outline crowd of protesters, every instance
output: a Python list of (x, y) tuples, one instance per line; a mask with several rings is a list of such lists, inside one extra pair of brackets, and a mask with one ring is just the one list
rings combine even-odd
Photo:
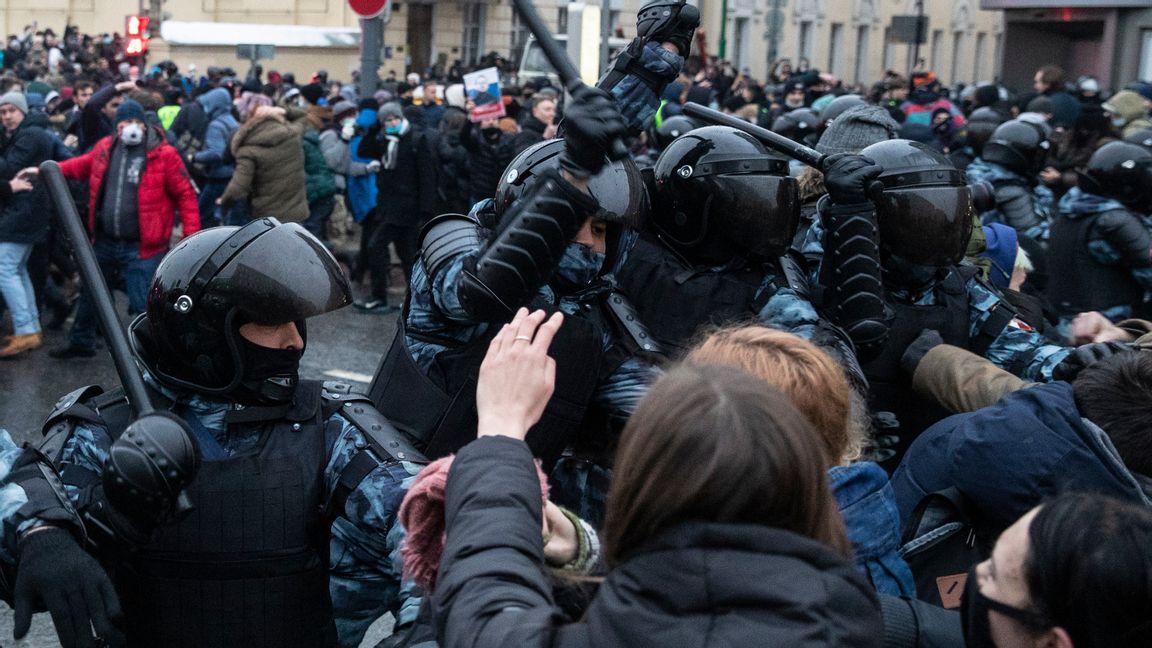
[[(354, 280), (369, 282), (355, 307), (368, 314), (402, 313), (404, 325), (380, 372), (401, 353), (419, 378), (442, 378), (473, 419), (479, 439), (454, 446), (403, 487), (404, 573), (425, 596), (413, 634), (446, 646), (711, 645), (1139, 646), (1152, 637), (1152, 354), (1152, 82), (1108, 90), (1092, 76), (1070, 80), (1057, 65), (1037, 69), (1031, 89), (984, 83), (946, 88), (925, 68), (854, 88), (801, 62), (779, 61), (763, 83), (697, 51), (665, 85), (645, 128), (627, 138), (630, 161), (654, 174), (639, 190), (653, 203), (653, 230), (593, 204), (531, 268), (550, 267), (533, 286), (516, 273), (521, 304), (503, 298), (490, 267), (520, 268), (499, 255), (585, 205), (589, 194), (557, 186), (591, 187), (612, 164), (605, 155), (622, 119), (610, 94), (580, 93), (570, 102), (544, 77), (504, 85), (504, 117), (476, 122), (457, 67), (388, 80), (371, 97), (319, 70), (305, 79), (255, 66), (244, 76), (224, 67), (182, 71), (169, 61), (141, 68), (121, 56), (117, 38), (29, 31), (8, 41), (0, 83), (0, 288), (12, 325), (0, 357), (17, 357), (41, 347), (41, 304), (61, 327), (79, 301), (68, 345), (50, 352), (62, 360), (96, 355), (94, 309), (75, 276), (35, 167), (57, 159), (88, 224), (101, 269), (135, 313), (145, 310), (148, 286), (175, 236), (270, 217), (301, 226), (332, 249)], [(560, 445), (540, 466), (530, 429), (550, 416), (557, 390), (572, 390), (573, 357), (591, 349), (577, 364), (593, 367), (576, 420), (596, 403), (617, 432), (588, 458)], [(797, 207), (781, 258), (723, 231), (724, 249), (702, 246), (710, 220), (750, 203), (774, 212)], [(754, 141), (688, 117), (688, 101), (734, 115), (829, 155), (821, 170), (775, 158)], [(894, 218), (947, 213), (951, 225), (976, 211), (976, 225), (949, 242), (925, 233), (926, 247), (960, 243), (962, 261), (913, 250), (919, 233), (898, 233)], [(525, 152), (544, 151), (551, 141), (565, 147), (544, 187), (510, 196)], [(857, 294), (877, 298), (888, 329), (879, 343), (861, 334), (860, 320), (839, 319)], [(619, 327), (565, 329), (616, 295), (619, 288), (637, 307), (616, 309)], [(773, 184), (702, 182), (675, 196), (675, 188), (734, 162), (746, 167), (719, 177), (771, 176)], [(871, 253), (876, 288), (846, 290), (841, 270)], [(562, 502), (565, 466), (596, 463), (579, 487), (589, 502)], [(690, 30), (654, 47), (650, 57), (687, 54)], [(410, 293), (402, 311), (390, 289), (394, 251)], [(424, 226), (442, 213), (467, 224), (448, 237)], [(400, 385), (416, 410), (434, 407), (426, 392)], [(400, 429), (412, 409), (381, 407)], [(765, 195), (794, 181), (797, 201)], [(715, 305), (693, 322), (691, 296)], [(757, 202), (727, 201), (750, 186)], [(660, 313), (687, 321), (672, 333)], [(850, 237), (852, 219), (869, 226)]]

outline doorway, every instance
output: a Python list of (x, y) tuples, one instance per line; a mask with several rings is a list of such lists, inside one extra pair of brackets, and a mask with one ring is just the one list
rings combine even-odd
[(409, 2), (404, 6), (407, 13), (407, 37), (408, 55), (411, 60), (406, 72), (416, 72), (423, 77), (431, 64), (433, 13), (435, 5), (430, 3), (426, 4)]

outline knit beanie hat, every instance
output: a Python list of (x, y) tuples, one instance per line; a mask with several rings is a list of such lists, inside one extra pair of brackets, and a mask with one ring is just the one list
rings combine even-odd
[(382, 123), (389, 118), (404, 118), (402, 106), (397, 102), (391, 101), (382, 105), (377, 112), (377, 118)]
[(134, 119), (138, 120), (142, 122), (145, 120), (145, 112), (140, 103), (130, 99), (125, 99), (117, 109), (115, 123), (118, 124), (124, 121)]
[(339, 120), (343, 116), (354, 116), (357, 111), (357, 107), (356, 104), (348, 101), (339, 101), (332, 107), (332, 115), (334, 120)]
[(1018, 238), (1016, 230), (1009, 226), (998, 223), (983, 226), (986, 242), (986, 250), (979, 255), (987, 258), (992, 262), (987, 275), (992, 284), (1002, 289), (1007, 289), (1014, 269), (1018, 245)]
[[(398, 517), (406, 533), (401, 549), (404, 576), (411, 579), (427, 593), (431, 593), (434, 589), (445, 541), (446, 525), (445, 514), (446, 484), (454, 456), (448, 456), (432, 462), (417, 475), (402, 502), (398, 512)], [(537, 470), (543, 502), (548, 501), (548, 482), (538, 463)]]
[(300, 88), (300, 94), (310, 103), (314, 105), (319, 105), (320, 100), (324, 95), (324, 90), (322, 86), (315, 83), (311, 83)]
[(375, 111), (379, 109), (380, 105), (378, 101), (372, 97), (368, 97), (360, 100), (357, 107), (361, 110), (366, 110), (364, 109)]
[(878, 106), (863, 105), (851, 108), (837, 117), (820, 138), (815, 148), (822, 154), (849, 153), (858, 153), (866, 147), (878, 142), (895, 138), (899, 127), (886, 110)]
[(25, 96), (19, 92), (12, 91), (0, 96), (0, 106), (9, 104), (14, 106), (19, 110), (26, 115), (28, 112), (28, 106)]

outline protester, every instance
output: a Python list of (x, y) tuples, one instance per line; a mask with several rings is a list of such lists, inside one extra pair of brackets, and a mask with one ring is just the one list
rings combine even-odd
[(977, 565), (968, 576), (965, 593), (965, 645), (974, 648), (1022, 648), (1034, 645), (1131, 648), (1145, 645), (1150, 624), (1152, 560), (1152, 515), (1146, 506), (1131, 505), (1101, 495), (1062, 495), (1028, 511), (1001, 535), (990, 559)]
[[(786, 399), (758, 380), (731, 369), (683, 367), (672, 371), (651, 391), (623, 432), (604, 532), (605, 556), (611, 569), (580, 623), (562, 626), (554, 616), (552, 588), (543, 571), (541, 499), (536, 468), (522, 439), (541, 414), (553, 388), (554, 364), (546, 352), (563, 318), (523, 310), (495, 337), (482, 368), (477, 397), (479, 416), (478, 439), (461, 449), (448, 476), (445, 545), (433, 605), (441, 646), (555, 645), (549, 638), (558, 631), (576, 643), (692, 645), (769, 642), (793, 646), (879, 646), (883, 631), (876, 597), (848, 564), (849, 544), (823, 474), (823, 454), (812, 430)], [(729, 614), (734, 605), (745, 612)]]
[[(41, 185), (31, 191), (12, 196), (2, 207), (0, 214), (0, 291), (11, 315), (13, 335), (5, 340), (0, 348), (0, 358), (10, 358), (40, 347), (43, 343), (36, 293), (29, 274), (29, 260), (34, 245), (46, 240), (49, 226), (48, 215), (42, 207), (47, 196)], [(0, 144), (0, 182), (11, 183), (21, 171), (51, 158), (52, 141), (41, 122), (29, 115), (25, 96), (18, 92), (9, 92), (0, 96), (0, 127), (3, 131), (3, 140)]]
[(230, 144), (235, 163), (235, 169), (218, 202), (224, 210), (230, 210), (228, 224), (243, 224), (234, 206), (246, 201), (250, 204), (252, 219), (273, 217), (286, 222), (305, 222), (309, 216), (304, 154), (301, 127), (292, 127), (289, 123), (306, 119), (305, 112), (295, 109), (289, 111), (275, 107), (261, 107), (237, 131)]
[[(88, 228), (92, 235), (95, 254), (105, 280), (110, 286), (123, 285), (128, 298), (128, 311), (131, 316), (145, 311), (148, 290), (155, 270), (170, 247), (174, 222), (180, 217), (183, 236), (192, 235), (201, 228), (195, 193), (178, 152), (165, 141), (159, 129), (146, 126), (144, 109), (131, 99), (124, 101), (116, 112), (117, 134), (102, 139), (87, 153), (62, 163), (60, 168), (66, 178), (87, 181), (89, 187)], [(97, 325), (95, 307), (86, 288), (82, 295), (68, 345), (50, 352), (53, 358), (94, 357)]]

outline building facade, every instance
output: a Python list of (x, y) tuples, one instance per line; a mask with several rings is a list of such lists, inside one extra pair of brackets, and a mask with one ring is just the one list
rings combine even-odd
[(1116, 90), (1137, 79), (1152, 80), (1152, 0), (980, 0), (984, 8), (1004, 11), (1006, 39), (1010, 45), (1003, 54), (1002, 64), (1005, 82), (1013, 85), (1030, 84), (1037, 68), (1051, 62), (1066, 69), (1070, 80), (1082, 75), (1093, 75), (1105, 89)]
[[(915, 15), (919, 0), (691, 0), (701, 8), (707, 53), (717, 56), (723, 39), (724, 57), (759, 80), (767, 76), (771, 61), (788, 57), (795, 66), (804, 57), (812, 67), (831, 73), (850, 83), (870, 84), (890, 68), (904, 73), (912, 67), (913, 46), (893, 41), (893, 17)], [(334, 78), (344, 78), (357, 66), (358, 46), (346, 38), (359, 22), (344, 0), (5, 0), (1, 16), (7, 33), (15, 33), (34, 20), (61, 33), (68, 20), (86, 33), (123, 32), (125, 17), (143, 10), (151, 14), (157, 37), (152, 42), (150, 59), (170, 58), (181, 64), (244, 66), (235, 57), (235, 44), (180, 42), (167, 43), (159, 37), (167, 20), (190, 24), (291, 25), (336, 35), (320, 46), (289, 37), (238, 33), (235, 39), (262, 38), (277, 46), (275, 59), (264, 66), (300, 74), (324, 67)], [(458, 60), (469, 63), (492, 51), (515, 61), (527, 37), (527, 30), (515, 14), (510, 0), (417, 0), (393, 3), (390, 21), (385, 30), (382, 73), (420, 71), (439, 63), (447, 67)], [(927, 23), (919, 57), (945, 84), (991, 80), (999, 75), (1004, 39), (1003, 11), (980, 9), (979, 0), (921, 0)], [(634, 36), (634, 17), (642, 0), (606, 0), (607, 23), (615, 36)], [(549, 25), (561, 33), (567, 29), (568, 2), (561, 0), (535, 0), (536, 8)]]

